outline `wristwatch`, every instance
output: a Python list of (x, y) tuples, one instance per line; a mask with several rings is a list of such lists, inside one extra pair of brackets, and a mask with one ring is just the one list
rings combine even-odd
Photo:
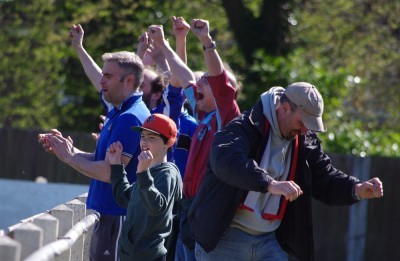
[(214, 50), (216, 49), (216, 45), (215, 41), (212, 41), (211, 46), (209, 47), (202, 46), (203, 50), (203, 51)]

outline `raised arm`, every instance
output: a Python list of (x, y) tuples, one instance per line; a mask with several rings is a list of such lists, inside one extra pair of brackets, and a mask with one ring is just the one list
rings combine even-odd
[(110, 179), (111, 179), (113, 194), (115, 199), (120, 207), (127, 208), (130, 199), (132, 188), (127, 177), (126, 178), (126, 173), (122, 164), (121, 157), (122, 150), (123, 148), (121, 143), (118, 141), (111, 144), (108, 148), (106, 158), (108, 158), (110, 164), (111, 172)]
[[(186, 42), (186, 38), (187, 34), (190, 29), (190, 25), (181, 17), (176, 18), (174, 15), (173, 17), (171, 17), (172, 24), (172, 28), (175, 36), (176, 41), (176, 45), (175, 49), (177, 54), (186, 65), (187, 63)], [(178, 87), (179, 83), (175, 75), (172, 75), (171, 78), (170, 82), (172, 86), (174, 86)]]
[(74, 49), (78, 56), (82, 65), (87, 76), (98, 92), (101, 92), (101, 87), (100, 82), (102, 75), (102, 71), (101, 69), (92, 58), (86, 51), (83, 46), (83, 42), (84, 32), (80, 24), (76, 25), (73, 25), (70, 30), (70, 34), (72, 47)]
[[(146, 53), (151, 43), (151, 39), (148, 36), (146, 31), (145, 33), (144, 33), (138, 37), (138, 44), (137, 48), (136, 53), (140, 58), (143, 62)], [(151, 64), (144, 64), (147, 65), (153, 65)]]
[(145, 66), (151, 66), (156, 65), (158, 69), (162, 72), (167, 79), (171, 78), (170, 77), (170, 69), (164, 55), (160, 49), (152, 43), (152, 39), (150, 38), (149, 37), (147, 31), (140, 36), (139, 36), (138, 40), (139, 42), (137, 50), (137, 54), (142, 60)]
[(164, 36), (163, 27), (160, 25), (153, 25), (148, 28), (148, 33), (154, 44), (156, 44), (162, 51), (171, 69), (172, 74), (176, 77), (180, 85), (184, 88), (188, 87), (190, 85), (195, 83), (195, 78), (192, 72), (188, 67), (179, 57), (170, 46), (168, 42)]
[(154, 62), (159, 70), (162, 72), (163, 72), (164, 76), (168, 77), (169, 78), (170, 77), (169, 73), (170, 69), (169, 65), (163, 53), (160, 48), (153, 43), (153, 44), (150, 45), (147, 52), (146, 51), (146, 55), (148, 54)]
[(192, 19), (191, 29), (193, 33), (194, 33), (201, 43), (203, 47), (204, 51), (204, 56), (209, 76), (216, 76), (222, 73), (224, 69), (222, 61), (216, 49), (215, 42), (212, 41), (212, 38), (209, 33), (209, 22), (205, 20), (197, 19)]
[(190, 29), (190, 25), (185, 21), (183, 17), (178, 17), (172, 16), (174, 17), (171, 17), (172, 24), (172, 28), (175, 36), (176, 44), (176, 52), (183, 62), (187, 63), (186, 41), (186, 38), (188, 33)]

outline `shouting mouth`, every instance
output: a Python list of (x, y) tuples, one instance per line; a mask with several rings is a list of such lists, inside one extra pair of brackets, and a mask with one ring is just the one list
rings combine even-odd
[(195, 96), (197, 101), (201, 100), (205, 97), (204, 96), (202, 93), (198, 92), (196, 92), (196, 96)]

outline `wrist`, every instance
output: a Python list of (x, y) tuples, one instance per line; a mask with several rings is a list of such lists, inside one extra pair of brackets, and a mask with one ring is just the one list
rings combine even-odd
[(186, 42), (186, 35), (182, 36), (176, 35), (178, 36), (175, 36), (176, 41), (178, 42), (178, 41), (182, 42)]
[(210, 46), (211, 45), (213, 41), (212, 37), (209, 34), (204, 36), (200, 38), (199, 38), (202, 45), (206, 47)]
[(71, 165), (72, 165), (74, 159), (73, 159), (76, 154), (76, 150), (74, 146), (72, 146), (69, 151), (69, 153), (65, 156), (63, 160), (66, 164)]
[(162, 51), (167, 50), (165, 49), (169, 49), (171, 48), (169, 44), (169, 41), (165, 39), (164, 38), (161, 42), (157, 42), (155, 43), (161, 50)]
[(217, 49), (216, 48), (216, 43), (213, 41), (209, 42), (211, 43), (204, 45), (203, 43), (203, 51), (208, 51)]
[(83, 44), (79, 44), (71, 46), (73, 47), (73, 48), (76, 52), (80, 52), (84, 50)]
[(145, 168), (139, 168), (138, 166), (136, 174), (139, 175), (147, 171), (149, 169), (147, 168), (143, 169)]
[(121, 165), (122, 164), (120, 159), (119, 161), (117, 160), (111, 160), (109, 161), (110, 165)]
[(358, 188), (360, 185), (361, 184), (356, 184), (353, 186), (352, 193), (353, 198), (359, 201), (363, 199), (362, 198), (359, 194), (360, 193), (357, 193)]
[(73, 153), (68, 154), (64, 159), (63, 161), (67, 164), (70, 165), (74, 165), (72, 164), (73, 162), (73, 158), (75, 154), (76, 153), (71, 152)]
[(139, 50), (135, 53), (140, 57), (138, 58), (141, 58), (143, 60), (145, 53), (145, 51)]

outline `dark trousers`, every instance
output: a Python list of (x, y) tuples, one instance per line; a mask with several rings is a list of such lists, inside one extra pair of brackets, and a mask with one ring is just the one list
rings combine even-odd
[(117, 261), (118, 259), (117, 250), (118, 252), (118, 241), (120, 234), (120, 228), (122, 224), (125, 219), (125, 216), (107, 215), (101, 214), (100, 220), (95, 224), (92, 235), (91, 239), (90, 248), (90, 261)]

